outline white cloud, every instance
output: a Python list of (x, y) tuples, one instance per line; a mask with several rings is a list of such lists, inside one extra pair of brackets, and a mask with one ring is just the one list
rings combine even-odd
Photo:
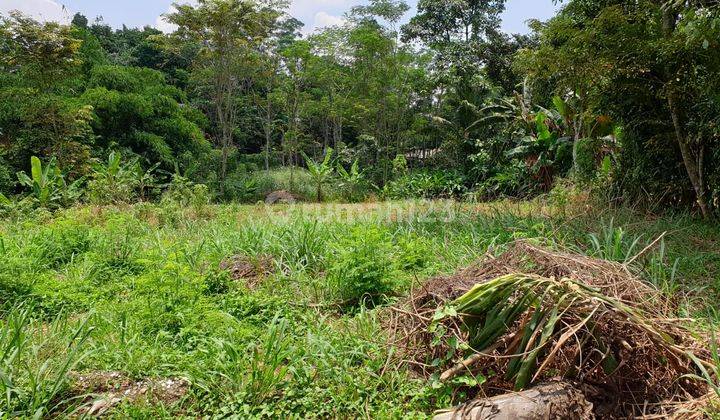
[(0, 3), (0, 13), (7, 13), (14, 10), (17, 10), (40, 21), (55, 21), (63, 23), (69, 23), (72, 16), (71, 12), (64, 6), (58, 2), (53, 0), (2, 0)]
[(340, 16), (347, 11), (353, 6), (360, 3), (360, 0), (292, 0), (289, 10), (289, 14), (305, 23), (303, 33), (308, 34), (321, 27), (344, 22)]
[[(155, 28), (167, 34), (174, 32), (177, 28), (177, 26), (169, 22), (161, 15), (156, 18), (155, 24)], [(167, 13), (172, 13), (175, 9), (171, 7)]]
[(317, 28), (325, 27), (330, 26), (336, 26), (344, 24), (347, 21), (343, 18), (338, 16), (331, 15), (323, 11), (322, 11), (315, 14), (315, 18), (313, 24)]
[(314, 19), (312, 24), (306, 26), (304, 32), (308, 33), (312, 33), (316, 30), (327, 27), (336, 26), (340, 26), (346, 23), (346, 21), (343, 17), (332, 15), (324, 11), (320, 11), (315, 14)]
[[(170, 33), (174, 32), (177, 28), (177, 26), (169, 22), (161, 15), (156, 18), (155, 23), (155, 28), (165, 33)], [(176, 10), (173, 3), (184, 4), (196, 4), (196, 0), (180, 0), (174, 2), (170, 5), (166, 14), (174, 13)]]

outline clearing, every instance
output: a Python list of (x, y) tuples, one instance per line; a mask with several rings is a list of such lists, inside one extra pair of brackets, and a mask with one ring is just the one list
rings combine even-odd
[[(720, 296), (720, 228), (684, 215), (652, 217), (621, 209), (591, 211), (582, 205), (562, 209), (540, 201), (529, 203), (460, 204), (452, 201), (410, 201), (353, 205), (218, 205), (184, 209), (177, 206), (146, 204), (118, 207), (80, 206), (51, 214), (39, 212), (31, 219), (7, 220), (0, 229), (0, 309), (3, 313), (0, 336), (0, 359), (6, 395), (0, 402), (0, 414), (12, 416), (44, 409), (57, 416), (92, 414), (121, 418), (212, 417), (422, 418), (485, 394), (500, 395), (519, 384), (553, 383), (559, 376), (569, 377), (593, 405), (589, 412), (603, 417), (683, 415), (686, 409), (701, 417), (711, 407), (714, 388), (702, 379), (704, 369), (713, 370), (711, 337), (720, 320), (715, 303)], [(479, 283), (495, 281), (508, 290), (496, 296), (490, 308), (451, 302)], [(451, 312), (460, 306), (488, 323), (508, 301), (518, 306), (497, 331), (474, 331), (469, 320)], [(517, 360), (520, 379), (506, 373), (519, 346), (535, 355)], [(477, 339), (494, 345), (473, 349), (490, 353), (478, 355), (466, 345)], [(681, 352), (692, 349), (695, 360)], [(466, 413), (479, 405), (465, 405)]]

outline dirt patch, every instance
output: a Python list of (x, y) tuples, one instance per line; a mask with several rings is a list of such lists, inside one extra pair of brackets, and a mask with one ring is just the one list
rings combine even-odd
[(121, 372), (113, 371), (100, 371), (72, 375), (71, 395), (84, 396), (88, 395), (85, 406), (77, 413), (81, 415), (100, 416), (108, 414), (111, 409), (124, 402), (143, 402), (156, 405), (158, 404), (171, 405), (182, 399), (190, 389), (190, 382), (184, 378), (147, 378), (137, 381), (133, 380)]
[(274, 260), (271, 256), (265, 255), (260, 255), (255, 257), (251, 257), (246, 255), (235, 255), (221, 261), (219, 268), (230, 273), (231, 278), (236, 281), (243, 281), (249, 289), (253, 289), (260, 285), (266, 276), (273, 274), (275, 271), (275, 265)]
[(298, 201), (296, 197), (291, 193), (285, 190), (281, 190), (272, 192), (266, 196), (265, 203), (270, 205), (277, 204), (292, 204)]
[[(652, 287), (637, 277), (624, 265), (565, 252), (558, 252), (522, 241), (513, 244), (499, 257), (488, 255), (480, 262), (451, 276), (432, 279), (391, 310), (384, 322), (392, 332), (394, 344), (400, 349), (399, 363), (407, 363), (415, 373), (424, 377), (446, 373), (458, 362), (472, 360), (472, 364), (457, 364), (463, 372), (479, 373), (489, 379), (482, 386), (467, 390), (470, 394), (497, 395), (513, 389), (514, 383), (505, 376), (513, 355), (523, 353), (518, 348), (522, 331), (530, 320), (530, 312), (520, 316), (504, 335), (496, 339), (492, 348), (474, 349), (485, 354), (479, 355), (472, 351), (460, 352), (450, 361), (436, 368), (437, 360), (443, 360), (452, 349), (447, 340), (452, 337), (466, 343), (470, 340), (462, 317), (452, 317), (434, 325), (433, 318), (437, 310), (464, 294), (475, 285), (485, 283), (508, 274), (527, 274), (549, 279), (565, 279), (584, 284), (642, 314), (648, 325), (638, 325), (636, 321), (606, 309), (565, 338), (560, 337), (574, 325), (580, 325), (580, 314), (569, 310), (563, 313), (553, 335), (544, 349), (557, 349), (534, 382), (545, 381), (558, 376), (575, 380), (596, 391), (587, 397), (595, 405), (595, 413), (601, 418), (636, 416), (664, 411), (660, 403), (677, 403), (700, 397), (708, 391), (702, 383), (683, 378), (686, 374), (695, 372), (695, 365), (682, 353), (689, 350), (702, 359), (707, 357), (707, 345), (693, 336), (676, 320), (669, 318), (675, 306)], [(673, 343), (666, 346), (658, 345), (658, 339)], [(658, 337), (651, 331), (661, 331), (662, 337)], [(598, 348), (596, 342), (602, 342), (604, 348)], [(608, 360), (615, 364), (608, 369)], [(509, 295), (510, 302), (518, 297)], [(544, 363), (541, 355), (537, 363)]]

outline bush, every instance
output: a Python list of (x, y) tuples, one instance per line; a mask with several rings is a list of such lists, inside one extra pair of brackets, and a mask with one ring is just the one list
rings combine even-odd
[(348, 202), (360, 202), (366, 199), (370, 189), (370, 183), (367, 181), (365, 171), (359, 168), (358, 160), (355, 160), (351, 166), (349, 171), (339, 164), (337, 168), (338, 177), (340, 177), (339, 190), (342, 200)]
[(243, 171), (237, 171), (230, 174), (225, 181), (224, 197), (223, 198), (231, 201), (248, 202), (254, 202), (262, 200), (263, 198), (257, 179), (253, 174), (249, 174)]
[(15, 185), (14, 177), (11, 169), (1, 157), (0, 159), (0, 194), (9, 194), (12, 190)]
[(46, 268), (55, 269), (65, 264), (69, 263), (89, 249), (90, 244), (89, 227), (69, 220), (62, 220), (56, 222), (49, 226), (42, 227), (29, 237), (29, 245), (27, 251), (34, 261), (37, 268)]
[(95, 166), (92, 176), (92, 180), (87, 183), (86, 194), (89, 202), (95, 204), (102, 204), (129, 203), (145, 195), (145, 190), (154, 186), (155, 180), (152, 174), (153, 167), (148, 172), (143, 171), (137, 159), (132, 160), (124, 165), (121, 160), (121, 155), (111, 152), (106, 164), (99, 164)]
[(395, 286), (393, 256), (395, 248), (388, 232), (377, 227), (356, 227), (351, 229), (348, 235), (339, 239), (333, 246), (336, 250), (335, 254), (331, 257), (328, 273), (328, 280), (340, 299), (350, 305), (361, 303), (366, 300), (371, 303), (375, 302), (383, 296), (392, 292)]
[(257, 189), (258, 199), (264, 199), (266, 195), (274, 191), (285, 190), (290, 192), (303, 200), (312, 200), (316, 193), (314, 188), (312, 179), (308, 171), (302, 168), (285, 168), (275, 169), (268, 172), (264, 171), (259, 171), (252, 174), (252, 178), (257, 185)]
[(394, 199), (423, 198), (431, 199), (436, 198), (449, 198), (462, 195), (466, 190), (464, 183), (464, 178), (461, 174), (454, 172), (437, 170), (416, 172), (405, 175), (385, 185), (382, 192), (383, 198)]
[(190, 181), (186, 178), (179, 175), (174, 175), (167, 189), (163, 195), (161, 201), (166, 204), (169, 203), (180, 205), (182, 207), (192, 207), (196, 209), (200, 209), (211, 203), (211, 196), (208, 187), (202, 184), (196, 184)]

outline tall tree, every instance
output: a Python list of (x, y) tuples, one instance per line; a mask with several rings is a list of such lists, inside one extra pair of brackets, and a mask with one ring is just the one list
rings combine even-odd
[(249, 0), (199, 0), (196, 5), (175, 4), (176, 11), (167, 15), (167, 20), (178, 27), (173, 36), (177, 41), (197, 43), (202, 47), (194, 63), (199, 75), (205, 78), (210, 86), (210, 98), (213, 116), (216, 123), (216, 139), (222, 150), (221, 157), (220, 178), (223, 182), (227, 175), (228, 156), (234, 143), (234, 132), (237, 127), (238, 104), (237, 97), (248, 89), (253, 79), (247, 66), (249, 58), (255, 54), (260, 43), (268, 36), (280, 14), (275, 8)]

